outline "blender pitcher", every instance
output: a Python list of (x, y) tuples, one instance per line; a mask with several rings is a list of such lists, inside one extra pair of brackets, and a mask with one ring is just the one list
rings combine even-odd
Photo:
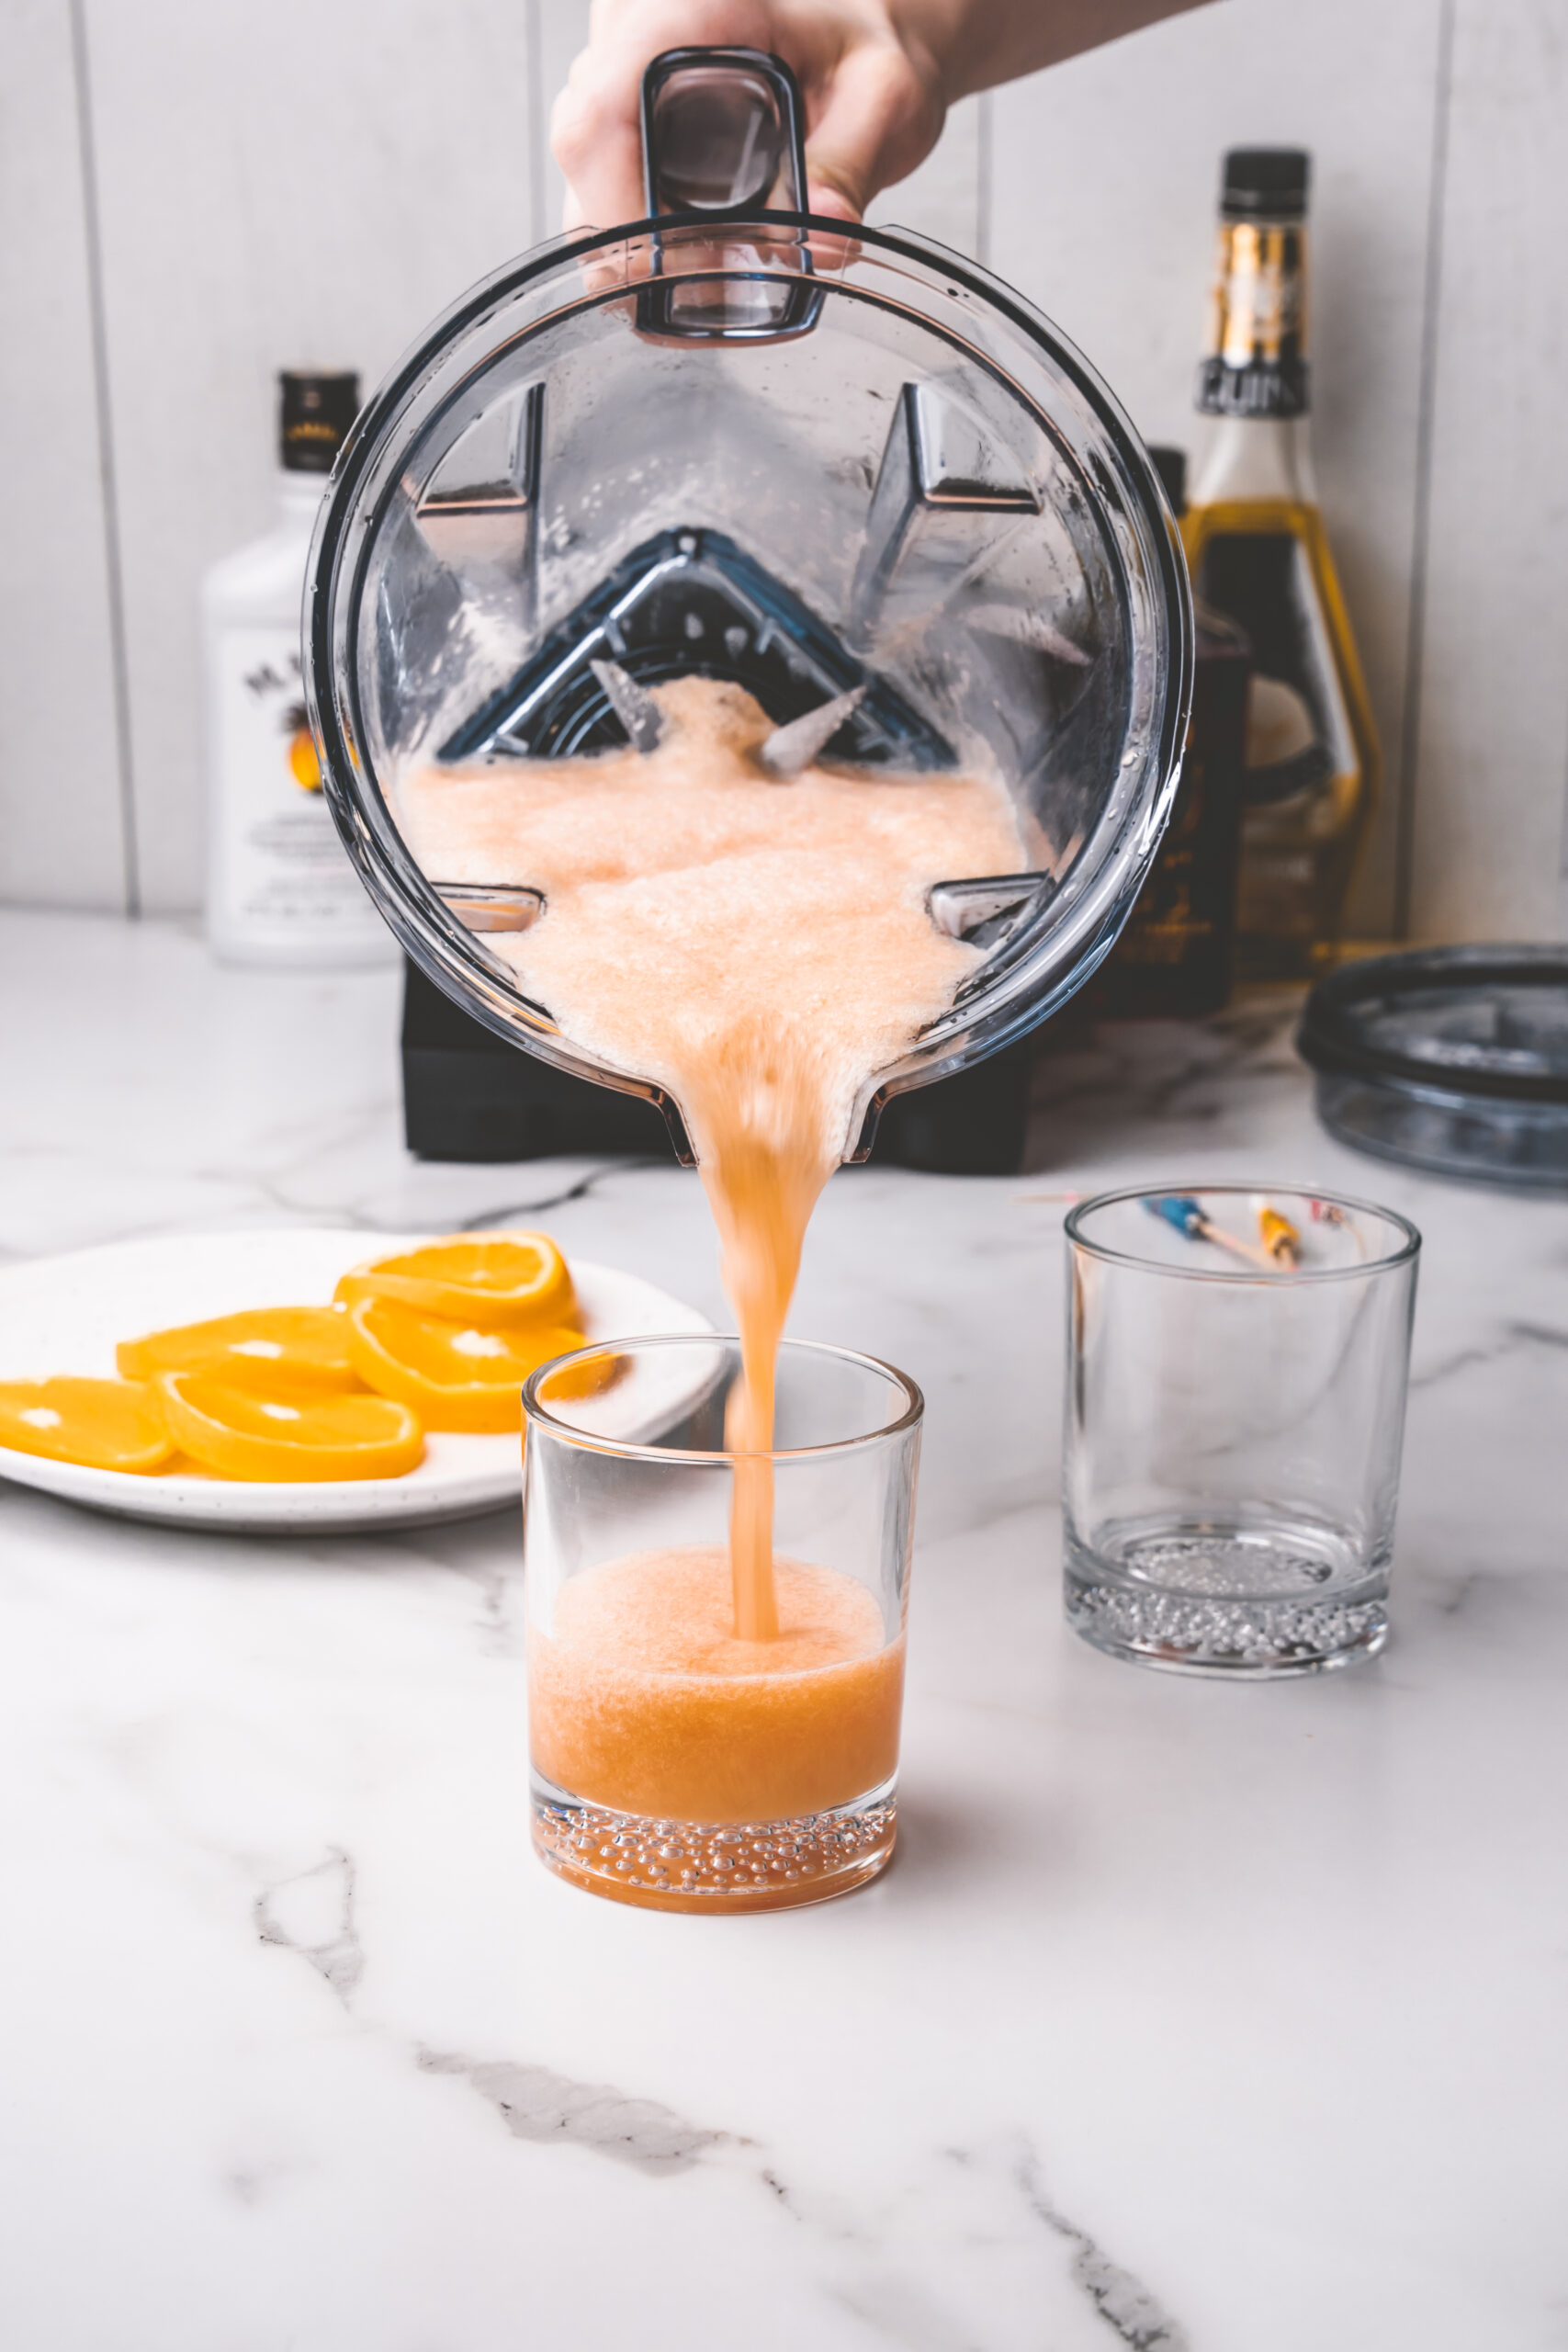
[(304, 616), (306, 684), (329, 802), (367, 886), (414, 963), (467, 1011), (547, 1062), (657, 1102), (689, 1162), (678, 1113), (661, 1088), (576, 1047), (485, 941), (540, 915), (525, 867), (483, 887), (423, 872), (398, 830), (397, 779), (416, 763), (530, 760), (653, 741), (660, 721), (649, 684), (694, 672), (743, 684), (775, 725), (762, 757), (782, 775), (816, 755), (916, 775), (956, 767), (1002, 779), (1030, 849), (1028, 872), (940, 877), (928, 899), (933, 923), (985, 951), (951, 1007), (864, 1089), (845, 1137), (845, 1159), (864, 1159), (889, 1096), (956, 1071), (1021, 1038), (1084, 983), (1111, 947), (1153, 858), (1179, 778), (1191, 690), (1192, 622), (1185, 564), (1158, 482), (1135, 431), (1082, 355), (1005, 285), (931, 241), (807, 215), (799, 96), (787, 66), (757, 51), (680, 50), (656, 60), (644, 81), (646, 220), (545, 244), (474, 288), (440, 319), (378, 390), (344, 447), (312, 548)]

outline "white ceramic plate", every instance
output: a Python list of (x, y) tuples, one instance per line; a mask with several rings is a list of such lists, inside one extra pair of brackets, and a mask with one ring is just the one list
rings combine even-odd
[[(162, 1238), (117, 1244), (0, 1269), (0, 1379), (113, 1375), (115, 1342), (148, 1330), (266, 1305), (327, 1303), (341, 1273), (365, 1260), (419, 1246), (431, 1236), (329, 1229), (282, 1229)], [(423, 1464), (401, 1478), (294, 1484), (229, 1481), (190, 1474), (141, 1476), (87, 1468), (0, 1447), (0, 1476), (114, 1514), (191, 1528), (280, 1533), (418, 1525), (471, 1516), (502, 1507), (520, 1493), (520, 1444), (516, 1436), (431, 1432)], [(594, 1340), (712, 1329), (701, 1313), (637, 1276), (574, 1257), (570, 1263), (585, 1329)], [(693, 1380), (689, 1358), (680, 1374), (646, 1369), (649, 1394), (637, 1399), (639, 1432), (671, 1426), (706, 1383)]]

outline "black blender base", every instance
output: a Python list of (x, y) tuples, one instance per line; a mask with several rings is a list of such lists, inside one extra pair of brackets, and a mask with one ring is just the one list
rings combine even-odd
[[(406, 1140), (410, 1151), (423, 1159), (475, 1163), (511, 1162), (556, 1156), (623, 1155), (676, 1162), (662, 1114), (643, 1099), (577, 1079), (510, 1045), (459, 1009), (412, 965), (407, 967), (401, 1043)], [(1021, 1168), (1033, 1052), (1028, 1043), (947, 1080), (895, 1098), (882, 1117), (871, 1160), (938, 1174), (1014, 1175)]]
[(464, 1162), (502, 1162), (568, 1154), (621, 1154), (676, 1159), (665, 1119), (647, 1100), (581, 1080), (515, 1047), (465, 1012), (407, 961), (401, 1042), (406, 1143), (420, 1159)]

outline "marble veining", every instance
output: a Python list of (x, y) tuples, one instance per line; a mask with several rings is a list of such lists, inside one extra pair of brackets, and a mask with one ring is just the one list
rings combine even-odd
[(544, 2067), (508, 2061), (479, 2061), (422, 2049), (417, 2063), (425, 2072), (460, 2076), (496, 2109), (513, 2136), (526, 2141), (576, 2144), (655, 2177), (690, 2169), (707, 2149), (727, 2143), (728, 2135), (688, 2122), (657, 2101), (628, 2097), (612, 2086), (574, 2082)]
[(264, 1888), (255, 1897), (253, 1913), (259, 1939), (300, 1953), (346, 2005), (358, 1984), (366, 1964), (355, 1921), (355, 1868), (351, 1855), (334, 1848), (314, 1867)]
[(1072, 2247), (1071, 2276), (1117, 2336), (1135, 2352), (1188, 2352), (1187, 2335), (1138, 2280), (1110, 2259), (1087, 2232), (1062, 2213), (1046, 2195), (1035, 2159), (1026, 2155), (1018, 2165), (1018, 2184), (1021, 2196), (1043, 2225)]
[[(660, 2102), (605, 2085), (572, 2080), (542, 2065), (419, 2048), (412, 2054), (421, 2073), (458, 2078), (492, 2108), (513, 2139), (547, 2145), (578, 2147), (654, 2177), (686, 2172), (715, 2154), (759, 2184), (794, 2224), (875, 2260), (840, 2278), (834, 2292), (844, 2307), (897, 2344), (956, 2347), (985, 2342), (960, 2312), (948, 2311), (928, 2285), (908, 2272), (886, 2268), (879, 2215), (843, 2199), (826, 2201), (791, 2188), (763, 2148), (745, 2135), (691, 2122)], [(990, 2146), (943, 2148), (927, 2180), (906, 2184), (903, 2194), (929, 2204), (965, 2201), (977, 2182), (982, 2199), (996, 2206), (992, 2228), (1013, 2208), (1037, 2223), (1069, 2254), (1066, 2277), (1122, 2342), (1138, 2352), (1189, 2352), (1187, 2335), (1138, 2279), (1108, 2256), (1090, 2233), (1061, 2211), (1046, 2191), (1038, 2155), (1025, 2135)], [(270, 1885), (256, 1896), (253, 1913), (260, 1940), (296, 1952), (321, 1976), (345, 2007), (351, 2007), (365, 1964), (355, 1920), (355, 1866), (348, 1853), (335, 1848), (312, 1868)], [(247, 2199), (258, 2193), (259, 2184), (247, 2176), (233, 2184)]]
[[(1559, 1864), (1568, 1742), (1563, 1428), (1568, 1425), (1568, 1204), (1450, 1189), (1350, 1154), (1317, 1131), (1283, 998), (1206, 1023), (1060, 1031), (1039, 1075), (1028, 1175), (986, 1182), (858, 1170), (834, 1180), (814, 1227), (793, 1328), (906, 1364), (928, 1392), (897, 1858), (864, 1894), (791, 1917), (688, 1921), (602, 1904), (551, 1878), (529, 1853), (519, 1548), (514, 1519), (304, 1543), (119, 1526), (0, 1483), (0, 1879), (7, 1896), (0, 2343), (40, 2352), (1543, 2352), (1568, 2342), (1568, 1888)], [(1409, 1213), (1426, 1234), (1389, 1648), (1377, 1663), (1321, 1681), (1245, 1690), (1166, 1680), (1110, 1663), (1067, 1635), (1059, 1614), (1060, 1220), (1067, 1199), (1111, 1183), (1258, 1174), (1357, 1192)], [(0, 1258), (149, 1233), (323, 1221), (392, 1231), (545, 1219), (567, 1248), (637, 1271), (721, 1316), (713, 1239), (695, 1178), (662, 1164), (574, 1159), (499, 1169), (416, 1165), (399, 1143), (394, 978), (216, 972), (187, 929), (32, 915), (1, 916)]]

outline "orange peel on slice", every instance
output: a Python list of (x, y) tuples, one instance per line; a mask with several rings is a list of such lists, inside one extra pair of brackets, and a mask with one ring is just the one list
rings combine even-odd
[(346, 1313), (332, 1306), (258, 1307), (215, 1318), (168, 1328), (119, 1342), (116, 1351), (117, 1365), (124, 1378), (145, 1381), (169, 1371), (202, 1370), (216, 1373), (231, 1385), (282, 1393), (296, 1388), (333, 1391), (355, 1391), (362, 1385), (350, 1356)]
[(225, 1477), (254, 1482), (292, 1483), (398, 1477), (415, 1467), (425, 1453), (420, 1419), (407, 1405), (380, 1395), (336, 1392), (265, 1395), (233, 1384), (209, 1369), (161, 1373), (154, 1383), (169, 1435), (184, 1453)]
[(501, 1329), (521, 1325), (573, 1328), (577, 1310), (571, 1279), (559, 1249), (548, 1236), (537, 1232), (457, 1234), (415, 1250), (367, 1261), (346, 1273), (337, 1284), (333, 1298), (351, 1307), (367, 1297), (393, 1301), (424, 1315), (447, 1318), (475, 1329)]
[(431, 1430), (515, 1434), (521, 1429), (520, 1392), (523, 1381), (541, 1365), (588, 1344), (581, 1331), (563, 1326), (491, 1328), (422, 1314), (396, 1299), (362, 1297), (349, 1311), (354, 1362), (371, 1388), (411, 1406)]
[(175, 1452), (156, 1393), (142, 1382), (57, 1375), (49, 1379), (0, 1383), (0, 1444), (12, 1450), (93, 1468), (146, 1476), (164, 1467)]
[(630, 1358), (608, 1347), (578, 1362), (564, 1362), (548, 1372), (536, 1389), (537, 1402), (546, 1407), (582, 1399), (601, 1393), (618, 1383), (629, 1370)]

